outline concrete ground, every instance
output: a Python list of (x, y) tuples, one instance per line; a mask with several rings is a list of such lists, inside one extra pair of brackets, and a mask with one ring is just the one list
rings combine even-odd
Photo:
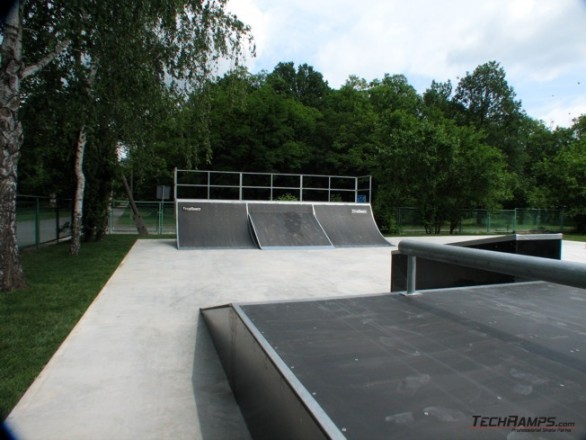
[[(184, 439), (246, 439), (250, 438), (229, 387), (208, 333), (199, 315), (199, 309), (234, 302), (280, 300), (389, 292), (391, 251), (397, 247), (320, 250), (269, 251), (249, 250), (176, 250), (175, 240), (139, 240), (71, 333), (7, 419), (7, 424), (20, 440)], [(585, 243), (563, 241), (562, 259), (586, 262)], [(443, 243), (479, 237), (425, 237), (420, 239)], [(395, 246), (400, 239), (390, 238)]]

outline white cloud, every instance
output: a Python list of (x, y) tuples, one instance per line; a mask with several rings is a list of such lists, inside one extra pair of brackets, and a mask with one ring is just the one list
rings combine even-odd
[[(586, 0), (452, 0), (448, 2), (429, 0), (365, 0), (361, 2), (346, 0), (231, 0), (228, 5), (243, 21), (251, 25), (257, 46), (257, 58), (248, 64), (251, 71), (272, 70), (278, 62), (308, 63), (324, 75), (332, 87), (339, 87), (352, 73), (369, 80), (382, 77), (385, 73), (405, 74), (411, 82), (415, 77), (421, 84), (450, 79), (454, 82), (477, 66), (491, 60), (496, 60), (504, 67), (510, 84), (524, 91), (519, 94), (525, 103), (534, 99), (531, 95), (540, 93), (540, 88), (575, 72), (586, 72)], [(586, 87), (581, 87), (579, 96), (586, 102)], [(551, 113), (535, 115), (530, 115), (542, 119)]]

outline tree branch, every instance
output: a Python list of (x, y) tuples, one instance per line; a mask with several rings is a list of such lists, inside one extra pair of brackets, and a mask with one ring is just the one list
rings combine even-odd
[(22, 71), (21, 75), (21, 79), (24, 79), (37, 73), (41, 70), (56, 58), (69, 44), (69, 40), (65, 40), (58, 43), (55, 48), (44, 57), (35, 63), (25, 67)]

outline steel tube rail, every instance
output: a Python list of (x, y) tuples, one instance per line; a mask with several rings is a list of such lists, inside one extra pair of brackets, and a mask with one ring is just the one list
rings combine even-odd
[[(398, 246), (399, 251), (409, 257), (419, 257), (440, 262), (505, 274), (525, 278), (546, 281), (586, 289), (586, 264), (557, 260), (546, 258), (461, 247), (426, 243), (414, 240), (401, 240)], [(412, 281), (408, 283), (407, 294), (414, 294), (416, 290), (414, 276), (416, 267), (408, 268), (408, 274), (412, 274)], [(408, 265), (415, 265), (415, 258), (408, 258)]]

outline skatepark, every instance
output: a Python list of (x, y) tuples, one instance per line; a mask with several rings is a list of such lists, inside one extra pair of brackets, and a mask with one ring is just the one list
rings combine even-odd
[[(139, 240), (58, 351), (7, 419), (17, 438), (28, 439), (227, 439), (276, 438), (267, 433), (282, 429), (279, 438), (301, 438), (294, 432), (318, 432), (309, 438), (413, 438), (439, 434), (434, 438), (489, 438), (537, 438), (510, 429), (480, 429), (484, 417), (546, 417), (574, 428), (541, 435), (545, 438), (582, 438), (586, 432), (586, 353), (583, 318), (586, 307), (586, 290), (542, 281), (517, 280), (513, 283), (423, 290), (413, 297), (391, 292), (391, 255), (407, 237), (387, 237), (386, 244), (341, 246), (338, 238), (325, 245), (291, 241), (285, 250), (281, 241), (274, 246), (249, 246), (239, 249), (182, 245), (180, 227), (177, 240)], [(284, 212), (280, 202), (267, 220), (267, 210), (255, 211), (247, 218), (282, 227), (280, 237), (301, 218), (314, 225), (315, 207), (299, 215), (299, 208)], [(560, 259), (569, 263), (585, 261), (585, 244), (557, 239)], [(470, 237), (414, 237), (417, 242), (442, 244), (468, 241)], [(205, 203), (189, 201), (185, 213), (201, 214)], [(266, 409), (252, 398), (276, 403), (276, 416)], [(186, 238), (198, 240), (198, 233)]]

